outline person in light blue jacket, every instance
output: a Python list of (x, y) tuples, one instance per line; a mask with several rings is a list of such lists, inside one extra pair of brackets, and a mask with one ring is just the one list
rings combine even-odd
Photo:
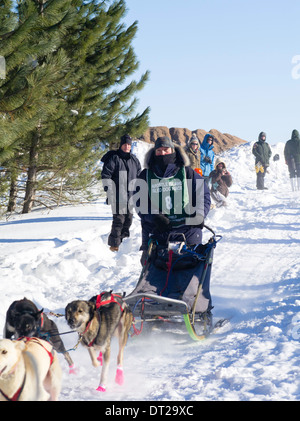
[(203, 175), (203, 176), (207, 183), (210, 174), (214, 169), (214, 161), (215, 155), (213, 150), (214, 146), (213, 144), (214, 140), (214, 136), (210, 134), (206, 134), (200, 147), (201, 155), (201, 162), (200, 162)]

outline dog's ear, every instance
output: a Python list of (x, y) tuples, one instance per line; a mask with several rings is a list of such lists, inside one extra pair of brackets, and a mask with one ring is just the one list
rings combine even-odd
[(42, 314), (44, 310), (45, 309), (41, 309), (41, 310), (36, 312), (34, 315), (35, 319), (38, 320), (40, 319)]
[(67, 306), (65, 308), (65, 318), (67, 321), (67, 316), (69, 305), (68, 303)]
[(96, 304), (90, 301), (86, 302), (88, 303), (89, 309), (89, 313), (91, 318), (93, 317), (96, 309)]

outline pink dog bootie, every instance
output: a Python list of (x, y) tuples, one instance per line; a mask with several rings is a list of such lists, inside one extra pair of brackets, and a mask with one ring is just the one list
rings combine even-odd
[(73, 374), (77, 375), (78, 373), (78, 369), (74, 367), (76, 366), (73, 364), (69, 366), (69, 374)]
[(97, 359), (100, 363), (101, 367), (103, 364), (103, 358), (101, 350), (97, 358)]
[(101, 392), (105, 392), (106, 390), (106, 386), (104, 385), (99, 385), (97, 389), (96, 390)]
[(116, 373), (115, 382), (120, 385), (123, 385), (124, 381), (123, 367), (119, 366), (118, 365)]

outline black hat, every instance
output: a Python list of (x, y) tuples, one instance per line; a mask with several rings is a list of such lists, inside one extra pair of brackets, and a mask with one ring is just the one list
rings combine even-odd
[(166, 136), (162, 136), (164, 137), (158, 137), (155, 143), (155, 150), (162, 147), (166, 148), (170, 148), (175, 149), (175, 145), (174, 144), (170, 138)]
[(131, 145), (132, 143), (132, 139), (129, 134), (126, 134), (121, 137), (121, 141), (120, 146), (122, 146), (123, 144), (127, 144), (126, 143)]

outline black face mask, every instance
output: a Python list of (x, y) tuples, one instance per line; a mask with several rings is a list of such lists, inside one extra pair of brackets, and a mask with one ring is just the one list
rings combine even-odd
[(169, 164), (175, 164), (176, 158), (176, 154), (175, 152), (167, 155), (161, 155), (155, 156), (155, 164), (159, 167), (161, 171), (165, 171), (165, 170)]
[(131, 153), (129, 152), (125, 152), (120, 148), (119, 147), (118, 153), (121, 158), (126, 160), (130, 159), (131, 155)]

